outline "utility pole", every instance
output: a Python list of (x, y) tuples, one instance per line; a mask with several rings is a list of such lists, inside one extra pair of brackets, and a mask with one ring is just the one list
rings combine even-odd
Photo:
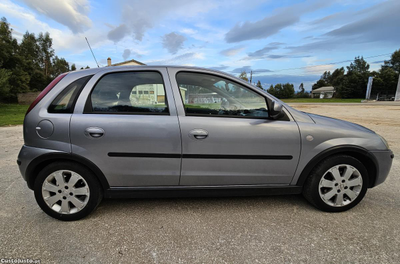
[(364, 99), (369, 100), (370, 98), (372, 88), (373, 78), (373, 77), (369, 77), (368, 80), (367, 88), (366, 93), (366, 98)]
[(399, 74), (398, 85), (397, 83), (397, 88), (395, 96), (395, 101), (400, 101), (400, 76)]
[(252, 82), (252, 71), (251, 69), (250, 78), (250, 85)]

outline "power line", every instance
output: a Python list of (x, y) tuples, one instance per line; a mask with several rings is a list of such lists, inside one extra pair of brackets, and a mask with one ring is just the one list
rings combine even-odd
[(91, 47), (87, 38), (85, 37), (87, 43), (89, 47), (95, 61), (99, 69), (99, 65), (96, 59)]
[[(300, 67), (296, 68), (292, 68), (280, 69), (272, 71), (273, 72), (277, 72), (291, 70), (301, 69), (312, 68), (322, 66), (324, 66), (340, 64), (348, 62), (353, 62), (354, 60), (354, 59), (352, 60), (348, 60), (336, 62), (334, 62), (323, 64), (313, 65)], [(365, 59), (368, 59), (373, 58), (390, 55), (393, 53), (386, 53), (388, 54), (383, 54), (366, 57), (362, 57)], [(251, 72), (256, 73), (258, 72), (253, 70), (253, 71)]]

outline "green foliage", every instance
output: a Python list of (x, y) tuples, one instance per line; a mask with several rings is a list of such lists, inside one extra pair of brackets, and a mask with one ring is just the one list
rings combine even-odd
[(68, 72), (69, 70), (69, 65), (67, 61), (63, 58), (58, 58), (58, 56), (55, 56), (54, 60), (53, 58), (52, 69), (52, 74), (54, 77), (59, 75), (65, 72)]
[(371, 75), (369, 68), (369, 64), (361, 57), (356, 57), (354, 61), (347, 67), (347, 74), (340, 78), (339, 81), (336, 85), (337, 93), (336, 97), (347, 98), (361, 98), (365, 97), (368, 81), (368, 79)]
[(280, 99), (291, 98), (295, 97), (294, 96), (295, 91), (294, 90), (294, 85), (292, 84), (287, 83), (285, 84), (276, 84), (275, 86), (271, 85), (267, 92)]
[(258, 88), (263, 89), (261, 82), (258, 80), (256, 85)]
[(70, 69), (71, 71), (75, 71), (77, 69), (75, 64), (72, 64)]
[(239, 76), (239, 78), (248, 82), (249, 80), (247, 76), (247, 74), (244, 70)]
[(45, 77), (49, 77), (51, 73), (51, 66), (52, 68), (51, 61), (52, 57), (53, 59), (54, 53), (55, 53), (53, 48), (52, 47), (52, 40), (48, 32), (44, 33), (46, 34), (40, 33), (39, 32), (38, 40), (38, 44), (40, 48), (39, 53), (39, 62), (44, 73)]
[(384, 92), (388, 91), (394, 93), (397, 87), (397, 83), (398, 81), (399, 75), (393, 68), (389, 67), (383, 67), (377, 72), (373, 71), (371, 75), (374, 77), (373, 84), (373, 89), (374, 93)]
[(296, 98), (309, 98), (310, 96), (310, 94), (309, 93), (305, 91), (303, 83), (301, 83), (299, 87), (299, 93), (298, 91), (295, 95)]
[(336, 69), (332, 73), (329, 71), (325, 71), (321, 78), (312, 87), (313, 90), (321, 87), (328, 86), (334, 86), (336, 89), (336, 93), (335, 97), (342, 98), (360, 98), (365, 97), (366, 89), (368, 81), (368, 77), (370, 76), (369, 65), (362, 57), (355, 57), (354, 61), (350, 63), (350, 65), (346, 67), (347, 69), (347, 73), (345, 73), (345, 69), (343, 67)]
[(7, 99), (10, 95), (10, 87), (9, 80), (12, 73), (10, 70), (0, 68), (0, 94), (3, 98)]
[(400, 71), (400, 49), (392, 53), (390, 60), (385, 61), (380, 70), (371, 72), (369, 71), (370, 65), (361, 57), (355, 57), (354, 61), (350, 63), (350, 65), (346, 67), (347, 73), (343, 67), (335, 70), (334, 72), (325, 71), (321, 77), (312, 87), (313, 90), (324, 86), (334, 86), (336, 89), (336, 93), (335, 97), (340, 98), (365, 98), (366, 91), (369, 77), (372, 76), (373, 78), (372, 94), (376, 94), (382, 92), (393, 94), (395, 93)]
[(331, 72), (329, 71), (325, 71), (319, 80), (312, 86), (312, 90), (323, 87), (328, 86), (333, 86), (338, 85), (340, 84), (342, 79), (345, 74), (345, 69), (342, 67), (343, 68), (335, 69), (331, 75)]
[(299, 87), (299, 93), (304, 93), (305, 91), (303, 83), (301, 83)]
[(391, 59), (387, 61), (384, 62), (384, 66), (382, 67), (387, 67), (391, 68), (399, 74), (400, 74), (400, 49), (398, 50), (397, 50), (391, 55)]
[(17, 98), (17, 93), (32, 91), (39, 91), (44, 89), (48, 83), (58, 75), (63, 72), (69, 71), (69, 66), (65, 59), (56, 57), (52, 44), (52, 40), (49, 33), (40, 33), (37, 38), (33, 33), (26, 32), (23, 36), (22, 40), (20, 44), (12, 37), (12, 30), (6, 18), (3, 17), (0, 22), (0, 102), (16, 102)]

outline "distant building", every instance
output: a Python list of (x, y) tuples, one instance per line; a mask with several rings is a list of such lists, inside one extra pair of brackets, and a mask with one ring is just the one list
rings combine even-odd
[(321, 98), (319, 99), (327, 98), (329, 99), (333, 97), (336, 91), (334, 87), (332, 86), (326, 86), (324, 87), (323, 87), (312, 90), (311, 97), (314, 98)]
[(138, 66), (143, 65), (147, 65), (143, 63), (133, 59), (126, 61), (118, 63), (112, 64), (111, 62), (111, 58), (108, 58), (107, 61), (107, 66), (123, 66), (134, 65)]

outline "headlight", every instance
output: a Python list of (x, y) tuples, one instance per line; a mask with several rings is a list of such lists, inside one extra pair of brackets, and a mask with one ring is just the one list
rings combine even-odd
[(387, 141), (381, 136), (379, 134), (379, 138), (380, 137), (382, 141), (385, 145), (387, 148), (388, 149), (389, 149), (389, 145)]

